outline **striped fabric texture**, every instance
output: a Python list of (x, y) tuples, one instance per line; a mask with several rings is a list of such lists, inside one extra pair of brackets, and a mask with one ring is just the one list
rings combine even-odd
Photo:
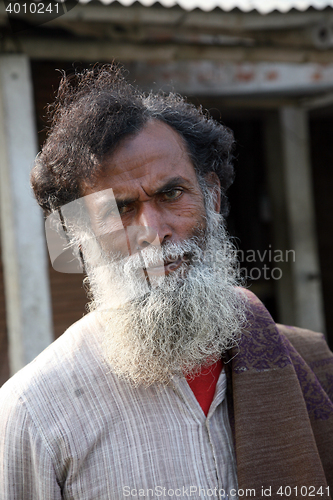
[(232, 437), (229, 423), (226, 396), (226, 376), (223, 370), (218, 380), (214, 398), (207, 419), (184, 377), (174, 377), (169, 386), (153, 386), (149, 388), (134, 388), (114, 375), (104, 360), (100, 347), (102, 330), (94, 314), (90, 314), (75, 324), (37, 358), (8, 381), (0, 391), (0, 500), (114, 500), (127, 498), (162, 498), (179, 497), (197, 499), (206, 497), (227, 498), (224, 493), (237, 492), (237, 479)]

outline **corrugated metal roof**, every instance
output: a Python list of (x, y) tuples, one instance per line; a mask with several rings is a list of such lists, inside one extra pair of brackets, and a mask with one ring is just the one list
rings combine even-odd
[[(326, 7), (333, 7), (333, 0), (158, 0), (139, 0), (139, 3), (148, 7), (158, 3), (167, 8), (178, 5), (185, 10), (190, 11), (198, 8), (204, 11), (211, 11), (217, 7), (224, 11), (230, 11), (235, 8), (237, 8), (244, 12), (255, 10), (263, 14), (266, 14), (275, 10), (285, 13), (289, 11), (293, 8), (300, 11), (306, 11), (310, 6), (320, 10)], [(118, 0), (121, 5), (130, 6), (138, 0)], [(117, 0), (100, 0), (102, 4), (109, 5)], [(82, 3), (87, 3), (91, 0), (78, 0)]]

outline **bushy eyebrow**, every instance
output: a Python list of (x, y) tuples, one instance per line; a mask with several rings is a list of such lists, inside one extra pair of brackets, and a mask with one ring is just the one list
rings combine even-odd
[(180, 176), (178, 176), (169, 180), (162, 186), (155, 191), (154, 194), (158, 194), (166, 192), (171, 190), (177, 187), (182, 186), (187, 187), (189, 184), (187, 180)]
[[(190, 186), (189, 182), (181, 176), (177, 176), (170, 179), (165, 183), (154, 191), (151, 196), (158, 194), (164, 193), (171, 190), (181, 186), (186, 187)], [(137, 201), (138, 197), (134, 198), (130, 198), (116, 197), (116, 201), (118, 208), (121, 208), (131, 204)]]

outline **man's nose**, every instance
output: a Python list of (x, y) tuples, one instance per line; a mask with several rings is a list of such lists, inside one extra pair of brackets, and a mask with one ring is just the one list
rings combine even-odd
[(164, 219), (162, 214), (156, 209), (148, 204), (147, 202), (138, 215), (136, 223), (137, 227), (136, 240), (136, 244), (138, 248), (142, 249), (152, 244), (160, 244), (168, 239), (172, 237), (172, 231), (170, 227)]
[(138, 226), (137, 230), (136, 239), (136, 244), (138, 249), (142, 249), (152, 244), (156, 244), (160, 243), (159, 235), (156, 229), (146, 226)]

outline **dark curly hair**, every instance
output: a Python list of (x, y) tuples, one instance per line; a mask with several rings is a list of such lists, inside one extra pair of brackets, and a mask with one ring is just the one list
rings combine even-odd
[(69, 76), (63, 75), (54, 104), (49, 107), (49, 118), (51, 123), (47, 139), (40, 153), (37, 157), (31, 175), (31, 183), (37, 200), (46, 215), (65, 204), (82, 196), (81, 189), (82, 183), (94, 182), (94, 178), (103, 173), (103, 159), (111, 154), (124, 137), (138, 132), (151, 119), (159, 120), (169, 125), (183, 137), (198, 177), (202, 179), (207, 173), (215, 172), (220, 179), (222, 200), (221, 205), (221, 214), (226, 215), (228, 206), (225, 193), (233, 181), (232, 150), (234, 139), (231, 131), (208, 116), (201, 108), (197, 108), (177, 94), (145, 94), (132, 85), (126, 82), (123, 71), (119, 66), (112, 64), (100, 66)]

